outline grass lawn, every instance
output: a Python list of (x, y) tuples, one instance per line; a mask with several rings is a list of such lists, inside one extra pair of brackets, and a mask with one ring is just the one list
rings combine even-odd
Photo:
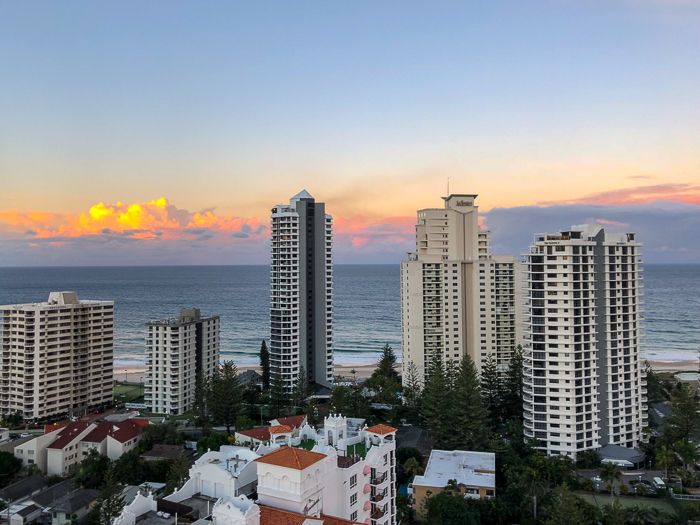
[(298, 448), (302, 448), (309, 451), (315, 446), (315, 442), (313, 439), (309, 439), (301, 442)]
[(357, 455), (361, 456), (364, 460), (367, 451), (364, 443), (359, 443), (357, 444), (348, 446), (347, 453), (348, 456)]
[[(129, 402), (143, 395), (143, 388), (139, 385), (119, 385), (114, 387), (114, 398), (118, 400), (118, 401)], [(123, 393), (124, 397), (121, 397)]]
[[(659, 498), (625, 497), (623, 496), (619, 498), (624, 507), (633, 507), (639, 505), (656, 508), (672, 515), (675, 514), (675, 510), (671, 504)], [(576, 494), (592, 504), (596, 505), (602, 510), (605, 505), (612, 503), (612, 499), (609, 494), (585, 492), (576, 490)]]

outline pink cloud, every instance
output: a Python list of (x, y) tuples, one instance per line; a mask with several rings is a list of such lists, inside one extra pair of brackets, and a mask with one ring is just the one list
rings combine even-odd
[(688, 184), (660, 184), (662, 185), (643, 186), (614, 190), (587, 195), (576, 199), (543, 202), (539, 204), (545, 206), (558, 205), (581, 204), (615, 205), (636, 204), (643, 204), (661, 200), (682, 202), (700, 205), (700, 186)]

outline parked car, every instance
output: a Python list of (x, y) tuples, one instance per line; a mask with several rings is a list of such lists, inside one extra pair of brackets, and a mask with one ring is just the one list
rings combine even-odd
[(20, 438), (30, 437), (32, 435), (30, 434), (25, 432), (20, 435)]
[(598, 476), (594, 476), (596, 477), (592, 478), (592, 481), (598, 483), (598, 482), (602, 482), (602, 479)]

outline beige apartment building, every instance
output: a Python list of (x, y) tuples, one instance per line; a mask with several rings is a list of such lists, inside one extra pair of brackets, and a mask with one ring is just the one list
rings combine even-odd
[(496, 362), (501, 372), (507, 368), (512, 351), (522, 339), (520, 299), (521, 295), (521, 264), (513, 255), (492, 255), (490, 245), (490, 231), (480, 229), (476, 194), (453, 194), (444, 198), (444, 208), (430, 208), (417, 211), (416, 248), (401, 265), (402, 331), (403, 378), (407, 377), (406, 368), (413, 361), (421, 374), (426, 373), (433, 355), (439, 355), (443, 361), (449, 360), (458, 361), (465, 355), (471, 355), (479, 369), (489, 354)]
[(113, 359), (114, 303), (110, 301), (79, 300), (75, 292), (51, 292), (47, 302), (0, 306), (0, 326), (2, 330), (0, 373), (0, 414), (21, 412), (27, 421), (64, 415), (82, 416), (91, 408), (113, 399)]
[(150, 406), (151, 411), (160, 414), (179, 415), (193, 408), (195, 381), (197, 374), (202, 370), (210, 377), (219, 366), (220, 342), (220, 316), (202, 317), (199, 308), (181, 309), (179, 317), (153, 321), (146, 323), (147, 330), (146, 343), (147, 371), (145, 387), (145, 404)]
[(438, 494), (443, 491), (450, 481), (456, 481), (459, 492), (463, 497), (473, 499), (490, 499), (496, 496), (496, 477), (495, 454), (486, 452), (432, 450), (423, 475), (417, 475), (408, 486), (408, 492), (410, 499), (410, 505), (420, 517), (425, 518), (424, 507), (425, 499)]

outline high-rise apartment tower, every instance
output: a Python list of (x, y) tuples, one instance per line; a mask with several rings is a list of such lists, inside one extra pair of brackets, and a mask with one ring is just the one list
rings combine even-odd
[(525, 436), (538, 439), (546, 453), (574, 456), (579, 452), (612, 444), (635, 449), (642, 439), (642, 430), (647, 420), (645, 383), (639, 353), (642, 304), (642, 275), (640, 245), (633, 233), (606, 233), (600, 225), (583, 225), (553, 234), (537, 234), (526, 256), (525, 285), (525, 388)]
[(476, 194), (453, 194), (444, 198), (444, 208), (419, 209), (416, 227), (416, 251), (408, 254), (408, 260), (401, 262), (401, 295), (403, 378), (407, 377), (407, 366), (413, 361), (422, 375), (426, 372), (434, 355), (439, 355), (443, 362), (449, 360), (458, 361), (465, 355), (470, 355), (479, 368), (489, 355), (495, 360), (500, 371), (506, 370), (512, 351), (521, 340), (521, 311), (519, 307), (521, 290), (521, 264), (513, 255), (492, 255), (490, 249), (490, 231), (480, 229)]
[(113, 361), (114, 303), (110, 301), (78, 300), (76, 292), (50, 292), (48, 302), (0, 306), (0, 326), (2, 330), (2, 360), (0, 364), (0, 414), (21, 413), (26, 421), (62, 415), (83, 416), (89, 409), (113, 400)]
[(296, 383), (300, 367), (303, 366), (312, 383), (329, 386), (333, 380), (333, 320), (332, 269), (332, 216), (325, 214), (325, 204), (318, 202), (305, 190), (292, 198), (289, 205), (277, 205), (272, 209), (271, 224), (271, 324), (270, 347), (272, 380), (278, 372), (290, 392)]
[(202, 370), (208, 377), (212, 375), (219, 365), (220, 341), (220, 316), (202, 317), (198, 308), (182, 309), (179, 317), (148, 322), (146, 339), (147, 347), (147, 370), (145, 388), (145, 404), (150, 406), (152, 412), (163, 414), (179, 415), (193, 408), (196, 375)]

